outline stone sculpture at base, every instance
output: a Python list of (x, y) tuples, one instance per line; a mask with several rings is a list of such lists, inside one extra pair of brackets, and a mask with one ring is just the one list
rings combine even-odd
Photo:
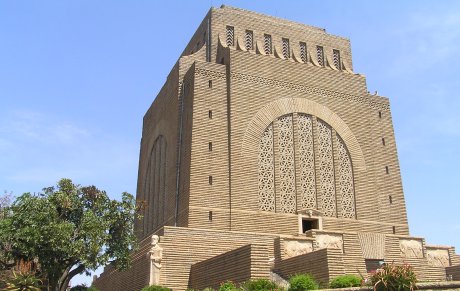
[(150, 276), (149, 285), (159, 285), (160, 283), (160, 273), (162, 265), (161, 266), (162, 254), (163, 250), (159, 245), (159, 236), (157, 235), (152, 235), (151, 240), (151, 249), (149, 250), (150, 268)]

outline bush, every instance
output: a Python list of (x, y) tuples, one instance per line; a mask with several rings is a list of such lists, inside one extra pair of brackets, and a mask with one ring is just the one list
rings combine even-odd
[(243, 290), (248, 291), (265, 291), (280, 290), (281, 288), (275, 283), (267, 279), (259, 279), (255, 280), (249, 280), (242, 284)]
[(311, 290), (315, 290), (319, 288), (318, 284), (310, 274), (299, 274), (292, 276), (289, 280), (290, 286), (288, 290), (289, 291), (298, 291)]
[(415, 274), (411, 266), (405, 264), (401, 266), (392, 264), (388, 264), (379, 269), (371, 274), (369, 278), (369, 283), (375, 288), (373, 289), (379, 291), (388, 290), (414, 290), (417, 279)]
[(355, 275), (342, 275), (344, 276), (339, 276), (330, 281), (329, 287), (332, 288), (340, 288), (353, 287), (357, 287), (361, 286), (362, 281), (361, 278)]
[(6, 288), (3, 290), (10, 290), (14, 291), (18, 290), (25, 291), (41, 291), (40, 286), (41, 288), (42, 281), (36, 277), (35, 278), (35, 274), (27, 272), (21, 272), (17, 273), (13, 271), (13, 276), (7, 280)]
[(170, 289), (168, 288), (156, 285), (150, 285), (152, 286), (147, 286), (142, 289), (141, 291), (170, 291)]
[(88, 287), (85, 285), (77, 285), (73, 287), (69, 290), (72, 291), (100, 291), (97, 288), (92, 286)]
[(239, 290), (233, 282), (229, 281), (221, 283), (220, 287), (219, 287), (218, 291), (235, 291)]

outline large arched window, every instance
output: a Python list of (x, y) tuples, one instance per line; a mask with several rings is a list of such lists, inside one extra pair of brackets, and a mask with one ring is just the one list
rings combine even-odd
[(280, 117), (275, 120), (265, 129), (259, 142), (259, 152), (258, 163), (259, 181), (258, 185), (259, 193), (259, 210), (286, 213), (294, 213), (303, 209), (318, 209), (327, 217), (356, 218), (352, 161), (346, 145), (342, 139), (329, 124), (314, 116), (301, 113), (291, 113)]
[(144, 198), (147, 204), (145, 214), (143, 219), (144, 223), (144, 234), (163, 224), (165, 219), (165, 203), (166, 199), (165, 182), (166, 158), (166, 139), (160, 134), (155, 141), (149, 157), (146, 175), (143, 186)]

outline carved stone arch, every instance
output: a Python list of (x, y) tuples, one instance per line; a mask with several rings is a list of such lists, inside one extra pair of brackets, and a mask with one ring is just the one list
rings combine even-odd
[(188, 52), (184, 51), (182, 57), (189, 57), (196, 58), (200, 56), (205, 55), (206, 47), (206, 43), (205, 40), (202, 44), (200, 41), (200, 47), (196, 49), (196, 50), (191, 53), (192, 52)]
[(362, 171), (366, 170), (366, 166), (364, 156), (361, 148), (356, 138), (350, 129), (342, 119), (329, 108), (311, 100), (303, 98), (281, 98), (266, 105), (257, 112), (249, 122), (246, 128), (242, 143), (242, 148), (241, 152), (246, 159), (253, 160), (257, 159), (258, 155), (258, 149), (259, 141), (266, 128), (276, 119), (284, 115), (296, 112), (303, 113), (315, 116), (319, 118), (334, 128), (346, 144), (351, 157), (354, 171)]

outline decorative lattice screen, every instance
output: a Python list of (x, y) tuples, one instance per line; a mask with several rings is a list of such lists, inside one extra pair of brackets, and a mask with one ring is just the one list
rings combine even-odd
[[(348, 218), (356, 218), (353, 169), (351, 157), (343, 140), (327, 123), (310, 115), (302, 113), (295, 113), (279, 117), (265, 129), (259, 142), (259, 156), (258, 160), (259, 182), (259, 210), (274, 211), (286, 213), (294, 213), (298, 210), (308, 208), (321, 210), (324, 216)], [(337, 148), (335, 157), (333, 147)]]
[(303, 114), (298, 114), (298, 137), (299, 135), (298, 153), (300, 164), (300, 183), (301, 187), (300, 191), (301, 199), (300, 198), (302, 208), (316, 208), (317, 204), (316, 201), (316, 191), (315, 168), (313, 141), (312, 120), (311, 116)]
[(351, 160), (347, 149), (342, 139), (337, 135), (336, 137), (337, 141), (338, 157), (338, 174), (339, 194), (341, 198), (341, 216), (345, 218), (355, 218), (355, 206), (354, 191), (353, 176)]
[(266, 211), (275, 211), (275, 201), (274, 178), (274, 163), (273, 140), (273, 125), (269, 125), (264, 132), (261, 139), (259, 143), (259, 155), (258, 160), (259, 176), (258, 180), (259, 198), (259, 209)]
[(278, 129), (278, 141), (279, 163), (280, 195), (280, 208), (281, 212), (290, 213), (296, 213), (295, 173), (294, 158), (293, 124), (292, 119), (292, 114), (280, 117), (277, 121)]

